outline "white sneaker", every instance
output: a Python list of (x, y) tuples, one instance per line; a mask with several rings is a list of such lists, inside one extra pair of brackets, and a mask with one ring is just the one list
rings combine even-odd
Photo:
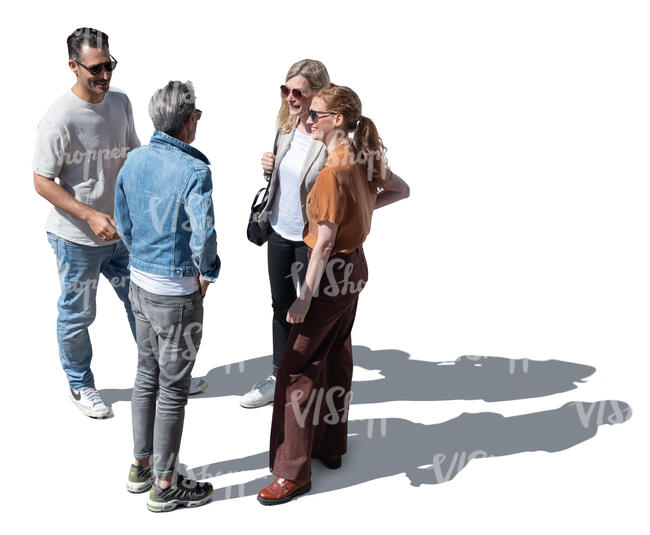
[(83, 387), (78, 390), (74, 390), (71, 386), (70, 391), (71, 399), (76, 406), (87, 416), (97, 418), (102, 418), (110, 415), (111, 411), (109, 407), (104, 403), (96, 389), (91, 387)]
[(276, 383), (276, 376), (270, 375), (263, 381), (254, 385), (250, 391), (243, 395), (240, 399), (240, 406), (247, 408), (255, 408), (260, 407), (272, 402), (274, 398), (275, 387)]
[(189, 393), (189, 395), (194, 395), (201, 392), (206, 389), (208, 385), (206, 381), (202, 379), (198, 378), (192, 378)]

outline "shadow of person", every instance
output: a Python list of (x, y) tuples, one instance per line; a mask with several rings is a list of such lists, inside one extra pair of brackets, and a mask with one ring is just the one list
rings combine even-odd
[[(508, 417), (495, 413), (464, 413), (446, 422), (431, 425), (419, 424), (400, 418), (350, 421), (348, 425), (348, 452), (344, 457), (342, 469), (330, 471), (315, 460), (312, 464), (312, 494), (336, 490), (381, 478), (404, 474), (413, 486), (444, 483), (453, 479), (473, 460), (537, 451), (554, 452), (565, 450), (595, 436), (599, 426), (620, 424), (631, 418), (632, 410), (628, 403), (612, 400), (594, 402), (570, 402), (557, 409)], [(268, 451), (250, 456), (197, 467), (187, 471), (190, 477), (204, 479), (230, 473), (268, 468)], [(212, 501), (255, 495), (274, 479), (269, 475), (246, 482), (215, 489)]]
[[(353, 357), (355, 366), (374, 371), (382, 376), (378, 379), (366, 381), (353, 380), (352, 404), (374, 403), (400, 400), (415, 401), (428, 401), (460, 399), (465, 400), (480, 399), (487, 401), (500, 401), (539, 397), (572, 390), (596, 371), (594, 367), (580, 364), (556, 360), (544, 361), (487, 356), (461, 356), (454, 361), (438, 362), (413, 360), (407, 352), (391, 349), (374, 351), (364, 346), (353, 346)], [(271, 369), (271, 356), (264, 356), (214, 368), (204, 377), (209, 386), (201, 393), (190, 399), (226, 396), (240, 396), (269, 374)], [(106, 403), (112, 404), (118, 401), (130, 401), (132, 389), (106, 389), (99, 392)]]
[(354, 364), (369, 370), (375, 370), (384, 377), (377, 380), (353, 382), (353, 392), (352, 403), (373, 403), (399, 400), (420, 401), (449, 400), (459, 399), (468, 400), (479, 399), (490, 402), (540, 397), (577, 389), (576, 383), (582, 382), (596, 371), (595, 367), (557, 360), (545, 360), (515, 359), (491, 356), (466, 355), (449, 362), (436, 362), (413, 360), (408, 353), (397, 350), (372, 350), (364, 346), (354, 346)]

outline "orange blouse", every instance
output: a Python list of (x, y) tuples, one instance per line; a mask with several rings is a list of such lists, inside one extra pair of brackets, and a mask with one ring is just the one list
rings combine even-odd
[(339, 225), (332, 254), (351, 252), (362, 244), (370, 231), (372, 215), (376, 204), (377, 188), (390, 179), (391, 173), (379, 159), (373, 159), (368, 163), (361, 161), (354, 148), (344, 141), (330, 153), (326, 166), (322, 169), (307, 199), (306, 213), (309, 220), (303, 232), (303, 238), (308, 247), (313, 249), (317, 240), (319, 222), (326, 221)]

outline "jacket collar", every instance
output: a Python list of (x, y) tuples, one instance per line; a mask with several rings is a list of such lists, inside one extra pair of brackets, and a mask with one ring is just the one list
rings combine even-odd
[(173, 146), (200, 160), (209, 165), (210, 163), (207, 157), (202, 152), (186, 143), (161, 131), (155, 130), (150, 141), (152, 143), (164, 144)]

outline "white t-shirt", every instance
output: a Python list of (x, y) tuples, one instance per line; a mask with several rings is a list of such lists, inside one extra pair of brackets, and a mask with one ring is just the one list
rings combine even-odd
[(198, 276), (181, 277), (176, 277), (157, 275), (140, 271), (130, 266), (130, 280), (139, 287), (148, 292), (158, 295), (174, 296), (187, 295), (196, 292), (199, 288), (199, 280)]
[(280, 163), (277, 174), (278, 185), (269, 219), (269, 222), (273, 229), (285, 239), (295, 241), (302, 241), (304, 225), (300, 194), (300, 183), (301, 173), (304, 166), (307, 153), (313, 141), (311, 136), (301, 133), (296, 128), (289, 148)]
[[(141, 146), (134, 127), (131, 104), (126, 94), (118, 90), (108, 90), (101, 103), (93, 104), (82, 100), (70, 90), (53, 104), (39, 123), (33, 161), (33, 170), (39, 175), (53, 179), (57, 178), (61, 186), (77, 200), (100, 212), (113, 216), (115, 187), (117, 176), (129, 150)], [(102, 246), (112, 244), (96, 236), (87, 223), (53, 206), (46, 224), (46, 230), (66, 240), (83, 245)]]

